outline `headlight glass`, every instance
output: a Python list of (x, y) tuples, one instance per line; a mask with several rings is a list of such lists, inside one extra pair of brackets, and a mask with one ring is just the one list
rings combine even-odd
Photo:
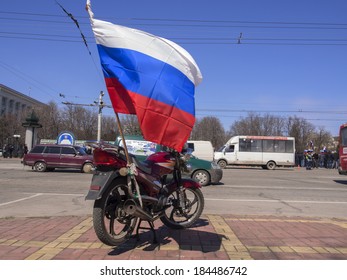
[(192, 167), (191, 164), (187, 163), (184, 165), (184, 167), (183, 172), (188, 173), (190, 173), (192, 171)]

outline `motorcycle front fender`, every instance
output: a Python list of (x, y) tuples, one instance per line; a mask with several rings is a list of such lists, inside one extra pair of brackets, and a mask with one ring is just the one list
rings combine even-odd
[(113, 180), (115, 178), (121, 175), (116, 171), (110, 171), (104, 172), (96, 171), (93, 175), (92, 179), (88, 193), (85, 198), (85, 200), (95, 200), (100, 199), (104, 191), (107, 187)]
[[(197, 182), (191, 179), (188, 178), (184, 178), (181, 180), (183, 188), (192, 188), (197, 189), (201, 188), (201, 185)], [(172, 182), (166, 186), (168, 192), (171, 193), (172, 193), (178, 189), (178, 186), (176, 182)]]
[(183, 179), (182, 180), (182, 184), (184, 188), (193, 188), (197, 189), (202, 187), (201, 186), (197, 181), (191, 179), (185, 178)]

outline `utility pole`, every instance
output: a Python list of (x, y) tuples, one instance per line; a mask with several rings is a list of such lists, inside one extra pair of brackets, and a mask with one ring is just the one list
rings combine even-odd
[[(104, 92), (102, 91), (100, 91), (99, 98), (99, 100), (94, 102), (93, 104), (80, 104), (69, 102), (63, 102), (61, 103), (65, 105), (82, 106), (98, 106), (98, 118), (97, 137), (97, 142), (99, 143), (101, 140), (101, 136), (102, 118), (102, 109), (106, 107), (111, 108), (113, 107), (110, 105), (105, 105), (103, 101)], [(60, 95), (60, 96), (65, 98), (65, 95), (61, 94)]]
[(98, 107), (99, 105), (98, 120), (98, 124), (97, 139), (98, 144), (101, 140), (101, 130), (102, 114), (102, 110), (104, 106), (103, 101), (104, 92), (102, 91), (101, 90), (99, 97), (99, 102)]

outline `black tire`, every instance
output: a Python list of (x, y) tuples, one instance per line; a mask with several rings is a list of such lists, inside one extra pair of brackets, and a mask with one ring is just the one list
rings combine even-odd
[(45, 163), (41, 161), (37, 162), (36, 162), (34, 166), (34, 169), (39, 172), (45, 172), (47, 170), (47, 166), (46, 163)]
[(185, 201), (185, 207), (184, 211), (179, 205), (179, 202), (177, 198), (177, 193), (175, 192), (168, 198), (172, 201), (172, 206), (165, 210), (164, 215), (160, 218), (163, 223), (170, 228), (175, 229), (182, 229), (191, 227), (199, 218), (202, 213), (204, 206), (204, 198), (202, 193), (200, 189), (188, 188), (183, 189)]
[(93, 212), (93, 224), (96, 234), (100, 241), (109, 246), (116, 246), (128, 240), (130, 237), (135, 227), (137, 221), (137, 217), (126, 215), (123, 208), (123, 204), (128, 198), (124, 191), (126, 187), (126, 181), (121, 178), (114, 180), (111, 184), (105, 191), (100, 199), (95, 201)]
[(270, 170), (274, 170), (276, 167), (276, 163), (272, 161), (269, 161), (266, 166), (267, 169)]
[(91, 173), (91, 172), (93, 168), (94, 167), (92, 163), (85, 163), (82, 168), (82, 172), (85, 173)]
[(228, 163), (224, 160), (220, 160), (219, 159), (218, 164), (220, 167), (221, 168), (223, 169), (226, 168), (227, 164)]
[(192, 176), (192, 179), (198, 182), (201, 186), (205, 186), (209, 185), (210, 181), (210, 174), (205, 170), (198, 170), (194, 172)]

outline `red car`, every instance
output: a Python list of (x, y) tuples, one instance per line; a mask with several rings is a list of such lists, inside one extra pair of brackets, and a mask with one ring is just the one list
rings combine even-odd
[(23, 165), (32, 166), (32, 168), (39, 172), (52, 171), (56, 168), (69, 168), (80, 169), (82, 172), (87, 173), (91, 172), (94, 166), (93, 163), (93, 156), (87, 153), (83, 148), (79, 146), (69, 145), (55, 145), (49, 144), (41, 145), (41, 144), (36, 146), (28, 153), (24, 157), (22, 161)]

